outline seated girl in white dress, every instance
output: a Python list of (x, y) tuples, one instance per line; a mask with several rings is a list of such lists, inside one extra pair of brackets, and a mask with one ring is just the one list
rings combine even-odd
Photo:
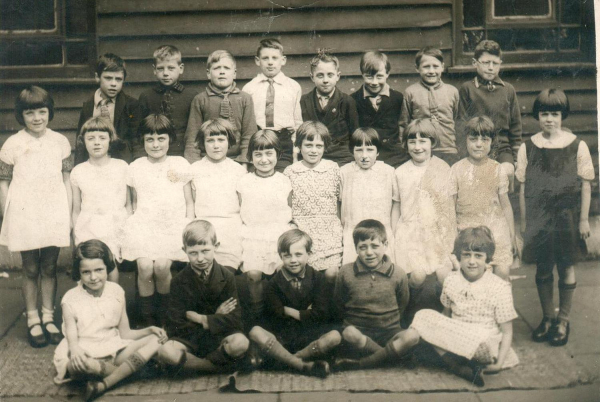
[[(131, 330), (125, 307), (125, 295), (123, 290), (117, 283), (107, 282), (107, 275), (115, 268), (115, 260), (108, 246), (99, 240), (90, 240), (80, 244), (76, 249), (72, 276), (78, 283), (76, 287), (68, 291), (63, 298), (61, 304), (63, 311), (63, 332), (66, 336), (57, 347), (54, 357), (54, 363), (57, 373), (54, 381), (58, 384), (73, 380), (88, 380), (85, 397), (86, 401), (92, 400), (145, 365), (156, 353), (160, 345), (167, 340), (166, 331), (157, 327), (150, 327), (138, 330)], [(103, 379), (99, 382), (95, 381), (99, 377)]]

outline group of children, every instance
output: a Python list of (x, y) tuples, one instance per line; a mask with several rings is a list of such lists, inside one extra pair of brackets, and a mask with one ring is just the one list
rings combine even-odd
[[(510, 323), (516, 316), (508, 279), (513, 257), (520, 252), (509, 195), (516, 177), (520, 184), (521, 231), (536, 252), (536, 281), (544, 316), (532, 339), (562, 346), (569, 338), (568, 314), (576, 283), (574, 269), (577, 239), (589, 237), (590, 182), (595, 174), (587, 145), (561, 126), (569, 111), (568, 99), (562, 90), (543, 90), (536, 99), (532, 112), (543, 130), (521, 145), (520, 113), (514, 87), (500, 79), (501, 51), (494, 41), (481, 41), (472, 60), (478, 74), (458, 90), (440, 80), (444, 65), (442, 52), (429, 46), (415, 56), (421, 81), (408, 87), (403, 95), (386, 84), (391, 68), (385, 53), (365, 52), (360, 64), (364, 85), (350, 96), (335, 87), (340, 77), (338, 58), (322, 50), (310, 63), (314, 90), (302, 96), (300, 85), (280, 72), (286, 61), (281, 44), (273, 38), (261, 41), (255, 61), (262, 72), (240, 91), (235, 82), (236, 59), (224, 49), (213, 52), (207, 60), (208, 88), (196, 96), (178, 81), (184, 69), (178, 49), (163, 45), (154, 52), (157, 86), (132, 99), (121, 91), (127, 72), (120, 57), (107, 53), (99, 59), (96, 77), (100, 87), (82, 109), (73, 168), (67, 138), (47, 128), (53, 116), (53, 97), (35, 85), (22, 91), (16, 101), (15, 116), (24, 129), (7, 139), (0, 152), (0, 203), (4, 213), (0, 242), (22, 255), (29, 344), (36, 347), (62, 342), (53, 318), (56, 291), (56, 264), (59, 248), (69, 246), (71, 226), (76, 247), (73, 275), (80, 284), (63, 298), (64, 339), (55, 356), (60, 379), (85, 374), (100, 375), (104, 381), (87, 383), (91, 399), (155, 357), (173, 371), (185, 368), (211, 372), (231, 366), (246, 356), (257, 366), (265, 355), (301, 371), (324, 377), (329, 372), (328, 353), (339, 346), (355, 352), (334, 361), (336, 368), (372, 367), (402, 355), (421, 338), (444, 351), (442, 362), (452, 371), (481, 385), (480, 364), (492, 372), (516, 364)], [(137, 291), (142, 330), (129, 330), (122, 290), (115, 283), (121, 261), (137, 262)], [(444, 321), (429, 309), (418, 312), (409, 330), (402, 331), (400, 321), (412, 295), (423, 287), (431, 276), (440, 287)], [(556, 318), (553, 303), (553, 265), (559, 272), (560, 311)], [(176, 261), (189, 262), (173, 279), (172, 268)], [(39, 277), (42, 299), (41, 321), (37, 308)], [(105, 349), (94, 344), (99, 339), (111, 339)], [(258, 348), (252, 349), (243, 331)]]

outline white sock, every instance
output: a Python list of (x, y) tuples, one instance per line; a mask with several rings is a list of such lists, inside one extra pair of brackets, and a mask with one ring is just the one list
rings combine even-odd
[[(33, 310), (31, 311), (27, 311), (27, 324), (28, 328), (30, 328), (35, 325), (37, 324), (41, 324), (40, 318), (37, 310)], [(37, 336), (42, 334), (43, 332), (41, 327), (38, 326), (32, 330), (31, 333), (33, 336)]]
[(49, 309), (43, 306), (42, 307), (42, 322), (48, 325), (45, 325), (48, 332), (53, 333), (58, 333), (60, 332), (54, 323), (54, 316), (53, 318), (54, 311), (53, 309)]

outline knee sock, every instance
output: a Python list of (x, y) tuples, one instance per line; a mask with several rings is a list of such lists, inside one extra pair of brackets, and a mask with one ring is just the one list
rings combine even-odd
[(552, 276), (548, 278), (536, 278), (537, 289), (542, 309), (543, 317), (553, 319), (555, 316), (553, 298), (553, 289), (554, 283)]
[(386, 346), (368, 356), (361, 358), (359, 361), (360, 368), (370, 368), (377, 367), (381, 365), (385, 362), (392, 359), (397, 356), (396, 352), (393, 347), (390, 341)]
[[(37, 324), (41, 324), (41, 321), (37, 310), (33, 310), (31, 311), (27, 311), (27, 324), (28, 328), (29, 328)], [(31, 332), (33, 336), (37, 336), (42, 334), (43, 332), (41, 328), (37, 328), (32, 331)]]
[(47, 309), (47, 308), (43, 306), (41, 307), (42, 313), (42, 323), (45, 323), (43, 324), (50, 323), (46, 327), (48, 331), (49, 332), (54, 333), (58, 333), (60, 332), (54, 323), (54, 310), (52, 309)]
[(271, 337), (262, 348), (262, 350), (266, 355), (295, 369), (301, 372), (307, 365), (300, 357), (293, 355), (278, 342), (275, 337)]
[(312, 342), (304, 348), (296, 352), (295, 356), (300, 358), (304, 360), (308, 360), (318, 358), (323, 356), (329, 353), (333, 349), (339, 345), (339, 341), (335, 342), (330, 342), (326, 336), (323, 336), (318, 339)]
[(558, 318), (564, 321), (568, 321), (569, 316), (572, 304), (573, 295), (576, 287), (576, 283), (569, 284), (559, 283), (559, 309)]
[(122, 380), (128, 377), (132, 374), (137, 371), (144, 366), (148, 362), (137, 352), (135, 352), (131, 355), (109, 375), (103, 381), (107, 389), (110, 388)]
[(139, 296), (139, 313), (141, 321), (143, 326), (148, 326), (154, 324), (155, 302), (154, 298), (155, 299), (154, 294), (146, 297)]
[(162, 328), (166, 323), (170, 298), (170, 294), (166, 293), (166, 294), (157, 293), (157, 321)]
[(188, 352), (184, 352), (186, 355), (186, 359), (183, 368), (187, 370), (200, 371), (205, 372), (209, 372), (214, 373), (219, 371), (219, 367), (214, 364), (207, 358), (200, 358)]
[(363, 356), (368, 356), (372, 354), (380, 351), (384, 349), (383, 347), (382, 347), (370, 338), (370, 337), (366, 336), (367, 340), (365, 346), (360, 350), (363, 352)]

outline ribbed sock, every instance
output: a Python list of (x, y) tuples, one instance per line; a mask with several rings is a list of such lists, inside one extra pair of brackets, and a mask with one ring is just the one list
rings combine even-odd
[[(28, 328), (29, 328), (37, 324), (41, 324), (41, 322), (38, 311), (36, 310), (30, 310), (32, 311), (27, 311), (27, 324)], [(43, 330), (39, 327), (31, 331), (32, 335), (34, 336), (38, 336), (43, 334)]]
[(559, 309), (558, 318), (564, 321), (568, 321), (571, 309), (574, 292), (576, 288), (576, 283), (570, 284), (565, 284), (561, 283), (559, 286)]
[(553, 296), (553, 289), (554, 283), (552, 276), (548, 278), (540, 279), (536, 278), (536, 282), (539, 299), (541, 304), (542, 310), (544, 317), (553, 319), (555, 315), (554, 309)]

